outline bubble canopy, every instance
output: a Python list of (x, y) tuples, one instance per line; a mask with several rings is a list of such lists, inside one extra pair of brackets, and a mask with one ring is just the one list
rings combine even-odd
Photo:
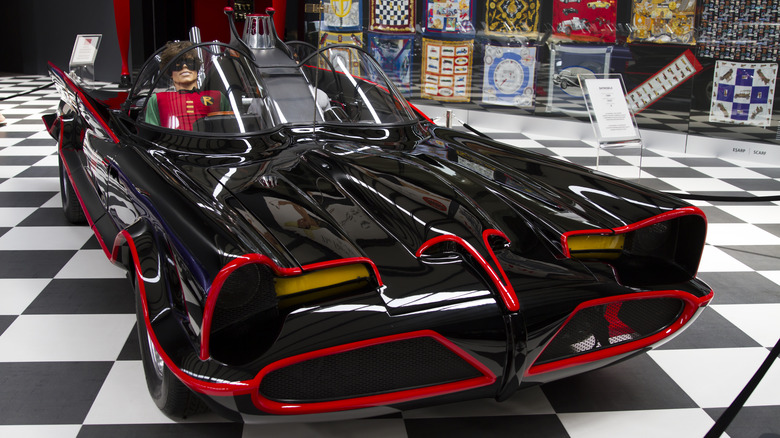
[(248, 134), (273, 130), (285, 125), (338, 124), (355, 125), (393, 125), (417, 123), (418, 119), (413, 110), (369, 54), (358, 47), (349, 45), (334, 45), (302, 55), (278, 48), (244, 51), (223, 43), (186, 43), (176, 43), (183, 48), (172, 54), (170, 49), (162, 48), (146, 62), (131, 93), (127, 104), (132, 114), (137, 114), (139, 122), (149, 127), (207, 134)]

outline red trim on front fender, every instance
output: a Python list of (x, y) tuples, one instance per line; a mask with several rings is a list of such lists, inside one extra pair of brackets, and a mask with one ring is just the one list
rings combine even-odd
[(256, 263), (268, 266), (276, 275), (285, 277), (299, 275), (305, 272), (359, 263), (367, 264), (371, 266), (379, 286), (383, 285), (376, 265), (369, 258), (357, 257), (334, 260), (305, 265), (300, 268), (284, 268), (279, 266), (267, 256), (255, 253), (241, 256), (231, 261), (220, 270), (213, 281), (208, 293), (204, 307), (201, 335), (200, 360), (206, 360), (210, 357), (209, 350), (211, 322), (220, 290), (229, 276), (237, 269), (247, 264)]
[(460, 381), (388, 393), (322, 402), (302, 403), (284, 403), (264, 398), (259, 391), (252, 392), (252, 400), (259, 409), (272, 414), (309, 414), (366, 408), (405, 402), (418, 399), (432, 397), (489, 385), (496, 381), (496, 376), (483, 364), (438, 333), (430, 330), (420, 330), (345, 344), (301, 354), (283, 359), (264, 367), (253, 382), (253, 387), (259, 388), (263, 378), (273, 371), (306, 361), (370, 346), (422, 337), (430, 337), (449, 349), (480, 372), (482, 376)]
[(423, 243), (414, 255), (419, 258), (430, 248), (435, 245), (444, 242), (453, 242), (458, 244), (464, 248), (476, 261), (484, 270), (495, 286), (498, 291), (501, 298), (507, 308), (511, 312), (515, 312), (519, 310), (519, 301), (513, 288), (487, 240), (489, 236), (494, 235), (500, 236), (509, 242), (509, 240), (504, 233), (493, 229), (488, 229), (483, 232), (483, 238), (486, 247), (503, 278), (503, 282), (496, 272), (485, 259), (482, 255), (477, 252), (471, 245), (462, 238), (458, 236), (447, 234), (437, 236)]
[(148, 312), (147, 301), (144, 279), (140, 266), (140, 259), (133, 239), (127, 230), (123, 230), (121, 233), (126, 241), (132, 254), (135, 272), (139, 287), (141, 304), (143, 315), (143, 322), (138, 322), (145, 324), (147, 331), (149, 337), (168, 368), (174, 375), (186, 385), (193, 390), (200, 393), (213, 396), (227, 396), (245, 394), (251, 392), (251, 380), (247, 381), (243, 381), (220, 383), (209, 382), (199, 379), (188, 374), (182, 370), (174, 363), (161, 346), (151, 325), (150, 316)]
[(550, 339), (545, 347), (550, 344), (560, 332), (579, 311), (590, 307), (612, 303), (653, 298), (674, 298), (682, 300), (685, 304), (681, 315), (669, 326), (655, 334), (633, 341), (564, 359), (539, 365), (534, 364), (526, 371), (525, 376), (532, 376), (577, 366), (628, 353), (650, 346), (677, 332), (692, 320), (700, 308), (706, 306), (712, 299), (714, 295), (712, 291), (703, 297), (695, 297), (689, 293), (677, 290), (667, 290), (615, 296), (587, 301), (582, 303), (576, 307), (554, 335)]
[(566, 258), (570, 258), (571, 256), (567, 241), (570, 236), (581, 235), (604, 235), (623, 234), (653, 225), (662, 222), (678, 218), (683, 216), (696, 215), (701, 216), (706, 221), (706, 216), (698, 207), (692, 206), (688, 206), (659, 214), (635, 223), (611, 229), (594, 229), (576, 230), (563, 233), (561, 237), (561, 243), (563, 252)]

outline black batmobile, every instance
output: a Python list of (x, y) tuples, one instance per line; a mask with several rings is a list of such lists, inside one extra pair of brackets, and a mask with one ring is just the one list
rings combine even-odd
[[(436, 126), (404, 99), (368, 54), (355, 46), (334, 46), (316, 51), (270, 38), (254, 45), (211, 43), (188, 44), (171, 58), (160, 52), (149, 58), (129, 92), (95, 90), (52, 64), (49, 71), (62, 96), (57, 113), (44, 117), (49, 132), (58, 141), (63, 212), (71, 222), (88, 222), (110, 261), (126, 269), (135, 291), (143, 362), (151, 398), (170, 416), (184, 416), (205, 406), (235, 421), (259, 421), (275, 415), (302, 421), (377, 415), (426, 405), (481, 398), (505, 399), (520, 388), (592, 370), (638, 355), (670, 339), (693, 321), (714, 296), (710, 288), (695, 277), (705, 241), (706, 219), (702, 211), (676, 198), (584, 168), (467, 133)], [(178, 90), (173, 78), (186, 67), (196, 73), (196, 87)]]

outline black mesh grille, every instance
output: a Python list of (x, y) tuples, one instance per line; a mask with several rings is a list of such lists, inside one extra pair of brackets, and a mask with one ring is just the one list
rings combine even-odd
[(594, 351), (647, 337), (664, 329), (674, 322), (683, 309), (683, 301), (673, 298), (651, 298), (653, 299), (630, 300), (589, 307), (578, 311), (549, 344), (537, 360), (537, 364), (547, 363)]
[(419, 337), (375, 345), (304, 361), (272, 372), (263, 378), (259, 390), (264, 397), (278, 401), (312, 402), (336, 400), (372, 395), (459, 381), (482, 376), (480, 372), (446, 347), (431, 337)]

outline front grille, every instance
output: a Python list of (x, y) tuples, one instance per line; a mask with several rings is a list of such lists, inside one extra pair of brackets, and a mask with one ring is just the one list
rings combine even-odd
[(338, 400), (395, 392), (482, 377), (482, 373), (438, 341), (430, 337), (416, 337), (357, 348), (307, 360), (271, 372), (263, 378), (259, 388), (260, 394), (267, 399), (278, 401), (307, 403)]
[(655, 334), (669, 326), (677, 319), (684, 307), (683, 301), (675, 298), (651, 298), (644, 299), (620, 301), (588, 307), (580, 310), (565, 324), (541, 354), (536, 363), (538, 365), (552, 362), (599, 350), (621, 344), (638, 340)]

